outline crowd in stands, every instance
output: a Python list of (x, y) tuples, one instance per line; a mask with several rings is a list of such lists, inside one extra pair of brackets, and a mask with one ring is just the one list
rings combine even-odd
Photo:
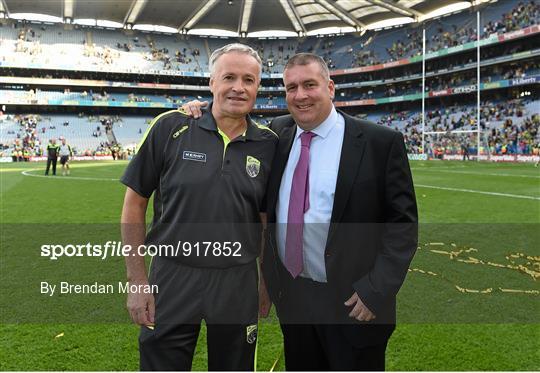
[[(70, 122), (66, 120), (62, 123), (54, 123), (50, 118), (43, 115), (33, 114), (22, 115), (18, 114), (12, 115), (2, 115), (0, 117), (0, 124), (11, 122), (17, 125), (13, 128), (8, 130), (3, 137), (0, 146), (0, 156), (6, 156), (7, 155), (12, 157), (13, 161), (29, 161), (31, 157), (37, 157), (45, 155), (47, 144), (47, 139), (56, 138), (57, 125), (65, 128), (70, 126)], [(116, 159), (123, 159), (132, 154), (133, 149), (123, 149), (121, 144), (113, 140), (106, 140), (100, 142), (98, 146), (94, 148), (80, 148), (76, 146), (72, 147), (74, 155), (83, 156), (96, 156), (111, 155)], [(114, 123), (121, 122), (121, 117), (117, 115), (111, 116), (102, 116), (98, 117), (93, 115), (85, 116), (85, 113), (79, 113), (79, 118), (86, 117), (88, 122), (89, 133), (90, 133), (91, 123), (97, 122), (101, 124), (94, 127), (91, 136), (101, 138), (103, 134), (112, 131)], [(143, 133), (139, 129), (139, 134)], [(68, 143), (72, 140), (68, 138)]]
[(473, 129), (476, 124), (477, 116), (477, 111), (474, 107), (454, 105), (443, 109), (430, 110), (426, 112), (426, 117), (429, 122), (429, 124), (426, 129), (428, 131), (440, 132), (445, 131), (452, 131), (465, 129), (469, 130)]
[(489, 35), (495, 33), (500, 34), (521, 29), (539, 23), (540, 15), (540, 2), (533, 0), (526, 2), (520, 1), (512, 10), (502, 15), (502, 19), (497, 21), (490, 21), (484, 26), (483, 31), (484, 35)]
[[(426, 61), (426, 74), (428, 74), (442, 70), (448, 71), (457, 68), (461, 68), (467, 66), (476, 66), (477, 61), (475, 52), (473, 53), (466, 53), (453, 55), (452, 58), (432, 59)], [(481, 62), (487, 62), (492, 59), (504, 56), (510, 57), (511, 56), (518, 53), (531, 50), (531, 45), (535, 42), (533, 40), (515, 43), (506, 43), (498, 44), (486, 49), (481, 50)], [(401, 68), (407, 71), (412, 70), (420, 73), (421, 69), (414, 70), (415, 65), (406, 65)], [(481, 70), (485, 70), (483, 66)]]
[(540, 122), (540, 114), (535, 114), (525, 117), (518, 125), (511, 119), (506, 119), (503, 124), (502, 128), (492, 128), (489, 137), (489, 141), (490, 149), (496, 154), (529, 154), (533, 153), (534, 149), (538, 149), (540, 142), (538, 142)]
[[(204, 100), (211, 100), (210, 91), (198, 92), (202, 95), (195, 94), (191, 95), (181, 94), (183, 95), (173, 96), (167, 93), (163, 94), (157, 93), (145, 95), (133, 93), (109, 93), (105, 91), (93, 92), (92, 90), (80, 92), (72, 92), (66, 88), (64, 92), (54, 91), (43, 91), (38, 88), (25, 91), (19, 90), (4, 90), (0, 89), (0, 100), (4, 100), (8, 102), (20, 104), (32, 104), (36, 99), (43, 103), (61, 101), (76, 101), (80, 100), (82, 104), (89, 100), (100, 104), (98, 106), (112, 106), (112, 102), (127, 103), (149, 103), (164, 104), (158, 107), (173, 108), (180, 106), (184, 103), (195, 99)], [(284, 105), (285, 103), (284, 94), (259, 94), (256, 103), (258, 105), (275, 105), (279, 104)], [(74, 105), (70, 102), (66, 105)]]
[[(321, 55), (331, 69), (371, 65), (418, 55), (422, 49), (422, 35), (421, 28), (393, 29), (398, 36), (383, 44), (377, 53), (373, 49), (379, 41), (370, 37), (360, 38), (361, 43), (353, 44), (354, 37), (350, 36), (351, 44), (340, 45), (338, 39), (326, 38), (313, 42), (313, 38), (288, 43), (277, 40), (248, 40), (264, 58), (263, 73), (280, 72), (289, 58), (302, 48), (303, 43), (308, 44), (307, 50)], [(94, 43), (81, 32), (80, 47), (86, 57), (96, 60), (98, 65), (104, 68), (121, 65), (118, 60), (127, 54), (144, 56), (147, 61), (156, 62), (165, 70), (206, 71), (208, 43), (203, 50), (203, 39), (193, 38), (192, 46), (187, 40), (174, 44), (164, 37), (148, 35), (144, 37), (122, 35), (123, 39), (110, 45)], [(483, 102), (481, 116), (481, 128), (486, 137), (485, 144), (493, 154), (529, 153), (539, 148), (539, 115), (526, 110), (523, 100), (504, 102)], [(431, 151), (438, 155), (462, 150), (463, 144), (477, 144), (474, 135), (445, 135), (451, 131), (476, 129), (476, 107), (464, 105), (455, 105), (442, 108), (434, 108), (426, 111), (426, 130), (442, 134), (426, 136)], [(56, 130), (56, 126), (70, 127), (70, 122), (44, 124), (46, 120), (38, 115), (18, 115), (14, 119), (18, 124), (17, 130), (9, 129), (8, 134), (14, 139), (8, 144), (2, 144), (24, 159), (42, 154), (48, 132)], [(476, 40), (476, 18), (470, 13), (464, 13), (467, 19), (461, 26), (447, 22), (450, 17), (429, 22), (431, 30), (427, 39), (427, 51), (433, 51), (448, 48)], [(537, 0), (518, 2), (498, 20), (488, 20), (483, 25), (483, 37), (512, 31), (540, 23), (540, 6)], [(422, 118), (418, 112), (404, 111), (380, 116), (378, 124), (397, 128), (403, 132), (409, 152), (417, 153), (422, 150)], [(421, 92), (420, 79), (400, 83), (387, 83), (360, 89), (343, 90), (344, 96), (338, 95), (338, 100), (365, 99), (398, 96)], [(114, 140), (101, 141), (102, 137), (113, 132), (116, 125), (122, 126), (120, 117), (100, 118), (89, 116), (89, 135), (101, 142), (96, 148), (76, 149), (77, 154), (85, 155), (120, 154), (120, 145)], [(31, 57), (43, 57), (47, 51), (43, 36), (49, 27), (14, 23), (17, 29), (14, 50)], [(535, 59), (523, 62), (498, 64), (482, 69), (482, 82), (528, 77), (540, 71), (540, 62)], [(180, 105), (193, 97), (174, 97), (170, 94), (117, 94), (104, 91), (95, 92), (89, 90), (74, 94), (77, 98), (104, 101), (151, 102), (159, 100)], [(428, 90), (440, 90), (476, 83), (476, 71), (470, 71), (431, 77), (426, 80)], [(428, 71), (476, 62), (466, 52), (451, 59), (436, 59), (427, 61)], [(39, 87), (26, 90), (25, 97), (31, 103), (47, 95)], [(269, 106), (283, 99), (283, 94), (262, 94), (258, 95)], [(514, 43), (503, 55), (532, 49), (527, 43)], [(399, 78), (417, 74), (417, 65), (405, 66)], [(364, 81), (381, 79), (382, 71), (361, 75)], [(341, 66), (339, 54), (346, 54), (353, 61), (351, 65)], [(485, 58), (501, 56), (500, 51), (490, 47)], [(64, 91), (65, 97), (74, 97), (67, 87)]]
[[(337, 97), (338, 101), (347, 101), (359, 99), (366, 99), (386, 97), (392, 97), (418, 93), (421, 93), (421, 79), (417, 79), (396, 83), (382, 84), (353, 89), (347, 89), (341, 90), (344, 94)], [(528, 60), (530, 61), (499, 64), (493, 65), (486, 69), (483, 69), (481, 75), (482, 83), (487, 83), (517, 78), (522, 78), (529, 77), (540, 74), (540, 61), (536, 60)], [(476, 69), (471, 69), (456, 73), (431, 76), (426, 78), (426, 91), (439, 91), (476, 84)], [(366, 74), (364, 79), (367, 81), (374, 80), (374, 76)]]
[(96, 43), (88, 44), (85, 41), (84, 56), (87, 57), (94, 57), (99, 59), (103, 65), (108, 66), (106, 65), (111, 65), (120, 57), (120, 53), (118, 51), (107, 46), (96, 46)]
[(508, 117), (516, 117), (520, 118), (526, 115), (526, 111), (523, 100), (507, 100), (509, 101), (495, 103), (490, 101), (483, 102), (482, 107), (483, 108), (482, 115), (488, 121), (501, 121)]
[[(15, 100), (30, 103), (36, 100), (71, 100), (76, 99), (103, 102), (113, 102), (144, 103), (160, 102), (178, 105), (195, 98), (193, 95), (181, 95), (173, 96), (167, 93), (163, 94), (159, 92), (144, 94), (132, 92), (128, 93), (110, 93), (104, 90), (95, 92), (91, 89), (76, 93), (65, 87), (64, 93), (52, 91), (43, 91), (39, 88), (33, 88), (26, 91), (12, 90), (0, 90), (0, 98), (5, 98), (11, 101)], [(336, 97), (337, 101), (346, 101), (372, 99), (401, 96), (421, 93), (421, 79), (414, 79), (397, 83), (377, 84), (354, 88), (340, 89)], [(483, 83), (495, 82), (504, 79), (524, 78), (540, 74), (540, 61), (532, 60), (529, 61), (494, 65), (483, 71), (481, 77)], [(476, 70), (470, 70), (457, 73), (440, 75), (426, 78), (426, 91), (432, 92), (467, 86), (476, 85)], [(257, 101), (258, 105), (273, 105), (277, 103), (283, 103), (283, 94), (266, 94), (260, 93)], [(196, 95), (198, 99), (208, 96), (208, 92), (201, 92), (202, 96)]]
[[(517, 99), (496, 102), (484, 101), (481, 107), (481, 152), (493, 154), (534, 154), (540, 150), (540, 115), (534, 108), (538, 106), (538, 101)], [(440, 157), (444, 154), (462, 154), (465, 148), (472, 154), (476, 154), (476, 107), (456, 104), (448, 107), (429, 108), (426, 112), (425, 123), (425, 151), (434, 157)], [(17, 127), (8, 131), (11, 141), (0, 145), (4, 155), (9, 153), (18, 160), (28, 160), (30, 157), (44, 155), (45, 141), (50, 137), (48, 132), (56, 130), (56, 126), (70, 127), (70, 121), (66, 120), (62, 123), (55, 123), (40, 115), (13, 115), (11, 121), (18, 123)], [(101, 140), (94, 149), (82, 149), (74, 147), (75, 155), (112, 155), (116, 158), (122, 159), (132, 154), (133, 149), (124, 149), (114, 138), (113, 128), (122, 127), (123, 119), (119, 116), (86, 116), (82, 113), (78, 115), (87, 119), (89, 129), (93, 128), (93, 135), (98, 135)], [(422, 153), (422, 117), (418, 111), (401, 111), (378, 116), (376, 120), (378, 124), (390, 127), (403, 132), (408, 153)], [(132, 126), (131, 136), (141, 138), (144, 129), (139, 126)], [(268, 117), (253, 116), (259, 124), (268, 124), (272, 119)], [(456, 130), (469, 131), (465, 133), (455, 133)], [(99, 123), (99, 125), (92, 127), (92, 123)], [(107, 133), (108, 137), (102, 137), (103, 133)]]
[(412, 57), (415, 55), (421, 54), (422, 46), (422, 33), (416, 30), (407, 33), (407, 37), (405, 42), (403, 42), (399, 39), (392, 43), (391, 47), (386, 48), (386, 51), (393, 61), (401, 59), (407, 57)]
[[(534, 60), (502, 64), (498, 64), (491, 66), (486, 70), (482, 70), (481, 77), (483, 83), (489, 83), (495, 81), (529, 77), (540, 73), (540, 61)], [(442, 90), (460, 86), (476, 84), (476, 70), (469, 70), (469, 71), (452, 74), (442, 75), (431, 77), (426, 80), (426, 86), (431, 90)]]
[(484, 81), (489, 82), (492, 80), (492, 77), (497, 77), (500, 79), (507, 79), (524, 78), (536, 74), (540, 73), (540, 60), (531, 60), (529, 61), (523, 61), (507, 64), (501, 64), (495, 65), (490, 69), (490, 73), (484, 79)]
[[(281, 72), (282, 68), (286, 62), (295, 52), (307, 50), (321, 55), (332, 69), (353, 67), (377, 64), (415, 56), (422, 53), (422, 31), (418, 28), (404, 26), (403, 29), (388, 30), (396, 35), (392, 38), (383, 38), (385, 45), (378, 45), (378, 33), (368, 32), (369, 37), (357, 39), (350, 37), (350, 46), (338, 46), (331, 37), (315, 44), (310, 37), (301, 41), (255, 40), (248, 40), (260, 53), (264, 58), (263, 71), (267, 73)], [(180, 42), (170, 37), (147, 34), (139, 39), (136, 33), (132, 36), (122, 35), (121, 41), (112, 42), (94, 43), (91, 37), (86, 37), (79, 25), (73, 25), (74, 30), (79, 30), (76, 39), (83, 51), (83, 55), (102, 67), (112, 67), (127, 61), (125, 55), (140, 56), (141, 61), (160, 62), (162, 70), (205, 71), (208, 61), (206, 55), (200, 54), (205, 40), (195, 38), (193, 42), (186, 40)], [(473, 12), (465, 11), (455, 18), (450, 17), (429, 21), (426, 25), (429, 35), (427, 35), (427, 51), (435, 51), (477, 40), (476, 21)], [(499, 13), (498, 19), (487, 18), (483, 23), (483, 38), (491, 34), (508, 32), (540, 23), (540, 6), (537, 0), (519, 1), (511, 8), (507, 6), (508, 2), (494, 4), (493, 6), (510, 10)], [(44, 32), (49, 32), (47, 27), (42, 26), (38, 30), (34, 24), (23, 24), (18, 26), (14, 24), (18, 31), (15, 47), (15, 51), (48, 60), (45, 54), (50, 52), (49, 44), (45, 47), (42, 36)], [(107, 41), (112, 36), (103, 34)], [(61, 30), (59, 34), (71, 32)]]
[(333, 59), (332, 59), (334, 47), (335, 44), (333, 40), (327, 40), (322, 43), (321, 48), (320, 46), (321, 50), (319, 53), (326, 63), (328, 65), (329, 69), (336, 69), (336, 65), (334, 63)]
[(374, 65), (379, 64), (384, 62), (382, 60), (376, 57), (374, 52), (370, 50), (361, 50), (355, 53), (352, 49), (349, 49), (349, 53), (354, 53), (354, 59), (350, 66), (347, 66), (352, 68), (357, 67)]
[[(511, 154), (533, 154), (540, 149), (540, 114), (527, 109), (527, 105), (538, 106), (538, 101), (532, 103), (523, 99), (497, 102), (486, 101), (482, 103), (481, 118), (481, 152), (500, 155)], [(438, 158), (444, 154), (462, 154), (465, 145), (472, 154), (476, 153), (477, 140), (475, 132), (463, 133), (450, 133), (455, 130), (476, 130), (476, 108), (470, 106), (456, 105), (448, 107), (426, 110), (425, 132), (438, 132), (425, 135), (425, 151)], [(394, 113), (382, 115), (377, 120), (378, 124), (395, 128), (403, 133), (406, 145), (409, 153), (422, 153), (422, 119), (420, 113), (411, 111), (401, 111)]]
[[(354, 67), (378, 64), (413, 57), (422, 53), (422, 36), (421, 31), (407, 29), (405, 39), (399, 38), (392, 42), (391, 46), (385, 48), (387, 57), (381, 55), (363, 47), (369, 46), (369, 42), (361, 43), (356, 51), (352, 48), (348, 49), (348, 53), (354, 54), (353, 62), (349, 67)], [(451, 24), (447, 26), (443, 20), (438, 20), (433, 23), (435, 30), (432, 35), (426, 37), (426, 52), (432, 52), (477, 41), (476, 18), (471, 18), (461, 25)], [(540, 23), (540, 3), (531, 0), (527, 2), (520, 2), (507, 13), (503, 13), (500, 20), (489, 21), (484, 25), (482, 37), (487, 37), (491, 34), (496, 33), (500, 34), (517, 30)], [(331, 54), (326, 58), (331, 59)]]
[(256, 50), (261, 57), (263, 64), (262, 69), (263, 73), (273, 74), (274, 73), (281, 73), (287, 61), (291, 57), (297, 52), (298, 44), (297, 42), (293, 43), (286, 43), (279, 41), (275, 43), (269, 43), (263, 40), (249, 39), (242, 42), (246, 43)]
[[(423, 42), (421, 31), (413, 30), (406, 33), (406, 37), (403, 41), (401, 38), (393, 42), (391, 46), (385, 48), (390, 60), (380, 59), (376, 58), (372, 53), (358, 53), (356, 62), (359, 66), (382, 63), (390, 61), (395, 61), (416, 56), (421, 55)], [(427, 48), (427, 52), (434, 52), (438, 50), (445, 49), (477, 40), (477, 36), (475, 28), (471, 27), (462, 27), (452, 24), (448, 30), (441, 26), (438, 26), (437, 29), (426, 42)]]
[[(434, 52), (438, 50), (445, 49), (456, 46), (464, 44), (468, 42), (476, 41), (477, 37), (476, 29), (472, 27), (458, 28), (458, 26), (454, 24), (451, 25), (451, 30), (446, 30), (442, 27), (438, 27), (437, 32), (432, 35), (429, 41), (429, 45), (428, 52)], [(421, 40), (420, 42), (420, 51), (421, 49)]]
[[(16, 44), (15, 48), (16, 52), (20, 52), (25, 53), (31, 56), (37, 55), (42, 53), (42, 48), (39, 39), (41, 36), (41, 34), (36, 32), (33, 28), (24, 28), (19, 30)], [(44, 28), (41, 29), (44, 30)]]
[(190, 64), (192, 67), (192, 71), (196, 72), (200, 70), (197, 63), (193, 68), (193, 64), (200, 55), (200, 49), (196, 47), (183, 47), (175, 50), (172, 54), (167, 47), (158, 47), (157, 42), (149, 38), (148, 45), (151, 50), (150, 54), (144, 56), (145, 59), (151, 61), (159, 61), (163, 63), (163, 70), (171, 70), (179, 67), (185, 70), (190, 70)]
[[(532, 113), (528, 112), (524, 104), (524, 100), (510, 100), (510, 101), (494, 103), (487, 101), (483, 107), (483, 115), (487, 122), (486, 126), (490, 132), (489, 137), (490, 147), (497, 154), (529, 154), (540, 145), (540, 115), (537, 111)], [(502, 125), (490, 126), (489, 122), (502, 122)]]
[(43, 154), (44, 149), (42, 149), (39, 133), (44, 133), (46, 130), (45, 126), (39, 130), (38, 124), (41, 119), (41, 117), (37, 115), (18, 115), (13, 119), (19, 126), (17, 131), (11, 131), (7, 134), (16, 136), (11, 144), (5, 143), (1, 145), (3, 149), (11, 149), (11, 154), (14, 161), (28, 161), (33, 156), (39, 156)]
[(476, 84), (476, 71), (471, 70), (471, 71), (463, 73), (458, 73), (450, 75), (443, 75), (432, 77), (426, 80), (426, 86), (428, 90), (432, 91), (436, 91), (448, 89), (457, 87), (465, 85)]
[(133, 93), (130, 93), (127, 98), (127, 101), (130, 102), (150, 102), (152, 101), (151, 98), (144, 96), (138, 96)]

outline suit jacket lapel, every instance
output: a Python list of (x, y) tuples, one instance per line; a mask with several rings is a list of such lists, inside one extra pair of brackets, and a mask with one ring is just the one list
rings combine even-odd
[(340, 223), (346, 206), (348, 202), (350, 193), (354, 183), (363, 155), (365, 148), (365, 143), (362, 138), (362, 133), (360, 125), (347, 115), (342, 113), (345, 120), (345, 130), (338, 173), (334, 198), (334, 202), (331, 219), (331, 224), (328, 237), (327, 244), (331, 241), (333, 235), (336, 229), (336, 225)]

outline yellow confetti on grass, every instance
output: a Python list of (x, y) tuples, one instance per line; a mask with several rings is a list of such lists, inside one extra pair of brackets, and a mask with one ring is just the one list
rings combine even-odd
[(415, 268), (409, 268), (409, 271), (416, 272), (433, 276), (437, 276), (437, 274), (433, 272), (429, 271), (425, 271), (421, 269)]
[(537, 278), (540, 278), (540, 272), (534, 271), (527, 268), (523, 266), (518, 266), (518, 270), (527, 274), (531, 276), (536, 281)]
[[(502, 264), (489, 261), (485, 262), (477, 258), (469, 256), (465, 259), (459, 257), (464, 253), (478, 252), (478, 249), (472, 248), (450, 251), (430, 249), (429, 251), (435, 254), (446, 255), (449, 259), (468, 264), (477, 264), (486, 265), (498, 268), (510, 269), (524, 273), (530, 276), (535, 280), (540, 277), (540, 272), (533, 269), (540, 268), (540, 257), (527, 255), (523, 253), (511, 253), (504, 257), (512, 264)], [(465, 288), (455, 284), (444, 276), (431, 271), (427, 271), (417, 268), (409, 268), (408, 271), (424, 274), (432, 276), (437, 276), (447, 282), (451, 283), (456, 289), (462, 293), (483, 294), (488, 294), (494, 292), (493, 288), (481, 289), (475, 289)], [(505, 293), (517, 293), (535, 295), (540, 295), (540, 291), (536, 290), (508, 289), (501, 288), (494, 290)], [(512, 259), (527, 259), (526, 265), (516, 264)], [(427, 243), (423, 246), (444, 246), (444, 243)], [(450, 243), (451, 247), (458, 247), (454, 243)]]
[(509, 255), (512, 258), (524, 258), (530, 261), (539, 262), (540, 262), (540, 256), (532, 256), (517, 252)]
[(487, 265), (488, 265), (501, 268), (506, 268), (506, 266), (498, 263), (488, 262), (487, 261)]
[(441, 254), (451, 256), (451, 253), (446, 251), (438, 250), (432, 250), (434, 249), (431, 250), (429, 251), (437, 254)]
[(486, 264), (483, 261), (473, 257), (469, 257), (466, 259), (457, 259), (457, 261), (470, 264)]
[(490, 293), (494, 290), (492, 288), (488, 288), (483, 290), (479, 290), (473, 289), (463, 288), (457, 285), (455, 285), (456, 289), (461, 292), (464, 293), (478, 293), (485, 294)]
[(509, 293), (522, 293), (529, 294), (540, 295), (540, 291), (536, 290), (528, 290), (512, 289), (508, 289), (500, 288), (498, 289), (502, 292)]
[(60, 338), (64, 336), (64, 332), (63, 332), (59, 334), (54, 337), (56, 339)]

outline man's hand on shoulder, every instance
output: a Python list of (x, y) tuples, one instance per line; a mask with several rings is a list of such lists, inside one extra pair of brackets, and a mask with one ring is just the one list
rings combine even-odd
[[(142, 293), (138, 292), (129, 293), (127, 299), (127, 308), (132, 319), (134, 323), (141, 325), (152, 326), (154, 325), (155, 307), (155, 303), (153, 294)], [(148, 285), (148, 281), (142, 281), (136, 282), (130, 281), (130, 285), (134, 284), (139, 285)]]
[(362, 301), (359, 297), (356, 291), (344, 304), (347, 306), (353, 306), (353, 308), (349, 314), (349, 317), (354, 318), (359, 321), (370, 321), (376, 318), (376, 317)]
[(196, 119), (200, 118), (202, 116), (202, 112), (201, 108), (206, 107), (208, 106), (208, 102), (206, 101), (193, 100), (182, 105), (182, 110), (184, 110), (188, 116), (191, 116)]

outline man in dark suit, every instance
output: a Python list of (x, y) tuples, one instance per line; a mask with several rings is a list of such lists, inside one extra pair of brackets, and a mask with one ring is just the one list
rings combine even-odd
[(267, 191), (267, 211), (268, 225), (262, 262), (263, 278), (260, 291), (260, 313), (265, 316), (271, 304), (267, 297), (275, 304), (284, 336), (286, 370), (384, 370), (386, 344), (395, 327), (396, 295), (403, 282), (417, 246), (417, 210), (413, 184), (402, 134), (392, 129), (354, 118), (333, 108), (335, 88), (324, 60), (314, 54), (300, 53), (291, 58), (285, 67), (284, 78), (289, 115), (274, 119), (269, 127), (280, 136)]

